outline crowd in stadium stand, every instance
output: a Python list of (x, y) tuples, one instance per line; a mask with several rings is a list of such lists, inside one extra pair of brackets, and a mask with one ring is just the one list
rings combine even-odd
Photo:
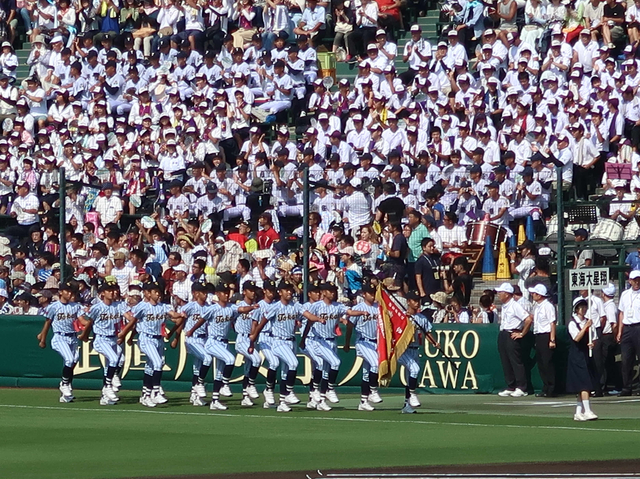
[[(469, 305), (473, 284), (466, 252), (474, 226), (488, 221), (497, 227), (496, 240), (508, 242), (531, 217), (538, 238), (551, 232), (557, 168), (561, 168), (562, 189), (580, 201), (598, 193), (611, 196), (610, 210), (598, 213), (638, 237), (634, 203), (640, 189), (637, 146), (640, 141), (639, 4), (616, 1), (502, 0), (495, 4), (461, 0), (441, 5), (442, 32), (437, 40), (427, 39), (413, 17), (424, 14), (426, 3), (374, 0), (340, 2), (189, 0), (20, 1), (2, 2), (0, 75), (0, 212), (13, 218), (1, 242), (6, 265), (0, 266), (2, 312), (36, 313), (55, 296), (60, 276), (58, 222), (60, 167), (66, 173), (65, 232), (68, 272), (80, 286), (82, 300), (88, 303), (104, 278), (115, 278), (124, 297), (148, 279), (161, 282), (167, 302), (189, 301), (192, 282), (232, 284), (238, 293), (246, 281), (290, 280), (301, 295), (302, 269), (303, 170), (308, 169), (310, 184), (311, 280), (337, 283), (341, 302), (356, 302), (363, 282), (389, 277), (416, 291), (435, 310), (434, 321), (494, 322), (493, 293), (483, 294), (479, 304)], [(528, 288), (540, 282), (552, 290), (549, 269), (550, 251), (526, 242), (510, 254), (510, 271), (521, 279), (515, 290), (528, 302)], [(352, 65), (356, 79), (320, 77), (317, 50), (321, 49)], [(11, 42), (23, 28), (31, 43), (28, 79), (16, 81), (18, 61)], [(576, 252), (575, 267), (592, 265), (592, 249)], [(576, 241), (588, 240), (592, 231), (582, 228), (575, 232)], [(632, 252), (627, 261), (637, 270), (640, 262)]]

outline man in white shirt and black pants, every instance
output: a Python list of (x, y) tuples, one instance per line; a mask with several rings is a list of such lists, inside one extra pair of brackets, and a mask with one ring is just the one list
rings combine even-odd
[(527, 333), (534, 318), (513, 298), (515, 288), (509, 283), (503, 283), (495, 290), (502, 304), (500, 331), (498, 337), (498, 348), (508, 389), (501, 391), (498, 395), (504, 397), (522, 397), (527, 396), (527, 375), (522, 359), (522, 339)]
[(616, 288), (613, 283), (609, 283), (602, 291), (604, 304), (603, 303), (604, 313), (606, 318), (602, 328), (596, 328), (597, 334), (599, 339), (595, 345), (594, 350), (594, 357), (595, 359), (602, 391), (604, 393), (606, 389), (607, 383), (613, 382), (616, 390), (621, 390), (621, 380), (619, 372), (615, 363), (615, 357), (617, 352), (618, 346), (615, 339), (617, 326), (618, 314), (618, 308), (614, 301), (616, 292)]
[(542, 391), (536, 394), (536, 397), (553, 397), (555, 388), (555, 366), (553, 360), (554, 351), (556, 347), (556, 322), (557, 318), (555, 306), (548, 299), (548, 292), (546, 287), (542, 284), (538, 284), (528, 289), (534, 303), (533, 310), (533, 329), (535, 340), (536, 357), (539, 372), (543, 385)]
[(17, 224), (6, 229), (5, 234), (11, 241), (10, 245), (12, 248), (17, 246), (23, 238), (29, 237), (29, 231), (31, 226), (39, 224), (39, 219), (38, 212), (40, 207), (40, 203), (38, 197), (30, 191), (30, 185), (24, 180), (17, 181), (17, 195), (12, 205), (10, 216), (16, 219)]
[(631, 288), (624, 291), (620, 296), (618, 322), (616, 338), (617, 342), (621, 344), (622, 368), (622, 376), (623, 388), (619, 396), (631, 396), (632, 392), (632, 382), (634, 374), (634, 367), (637, 355), (640, 354), (640, 271), (636, 270), (629, 273), (629, 281)]

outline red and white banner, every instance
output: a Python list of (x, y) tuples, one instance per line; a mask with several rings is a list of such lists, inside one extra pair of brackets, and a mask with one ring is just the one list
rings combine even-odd
[(379, 377), (380, 385), (387, 386), (396, 371), (398, 358), (404, 353), (414, 336), (414, 325), (407, 317), (405, 308), (400, 304), (396, 298), (379, 285), (376, 296), (379, 307), (379, 315), (377, 333), (377, 338), (379, 365)]

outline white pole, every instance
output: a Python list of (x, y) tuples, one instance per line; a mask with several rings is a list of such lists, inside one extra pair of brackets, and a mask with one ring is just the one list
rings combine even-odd
[[(589, 315), (591, 314), (592, 296), (592, 292), (591, 285), (589, 285), (588, 290), (588, 309)], [(593, 342), (593, 325), (589, 327), (589, 343), (592, 344)], [(593, 349), (589, 347), (589, 357), (593, 357)]]

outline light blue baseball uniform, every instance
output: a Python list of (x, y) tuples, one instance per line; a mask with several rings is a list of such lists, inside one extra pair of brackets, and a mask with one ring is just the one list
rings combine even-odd
[[(271, 323), (267, 321), (264, 326), (259, 335), (257, 343), (258, 348), (268, 362), (269, 369), (273, 370), (277, 370), (279, 363), (279, 358), (274, 354), (272, 344), (272, 339), (270, 335), (271, 327)], [(252, 316), (253, 320), (259, 324), (264, 317), (266, 317), (271, 308), (277, 303), (275, 302), (268, 303), (264, 299), (258, 302), (259, 309), (253, 311)]]
[(377, 332), (377, 325), (379, 314), (379, 307), (377, 303), (370, 306), (363, 302), (354, 306), (352, 310), (362, 312), (361, 316), (349, 316), (348, 320), (352, 323), (357, 334), (357, 339), (355, 345), (357, 357), (358, 356), (363, 358), (363, 379), (368, 382), (368, 372), (378, 373)]
[(339, 320), (347, 313), (347, 308), (340, 303), (334, 302), (328, 304), (323, 301), (318, 301), (311, 306), (310, 311), (311, 313), (325, 320), (325, 324), (317, 322), (313, 324), (312, 329), (314, 334), (312, 339), (307, 346), (323, 359), (323, 368), (325, 372), (329, 369), (338, 370), (341, 362), (337, 352), (337, 348), (335, 338), (335, 330)]
[(90, 309), (87, 315), (93, 322), (93, 329), (94, 335), (93, 346), (95, 350), (106, 358), (105, 375), (107, 371), (107, 367), (115, 367), (119, 366), (122, 353), (122, 346), (117, 343), (117, 337), (118, 327), (127, 308), (122, 302), (114, 302), (108, 305), (102, 301), (98, 301)]
[(47, 319), (51, 320), (51, 328), (53, 332), (53, 336), (51, 342), (51, 347), (62, 356), (65, 366), (72, 367), (78, 362), (79, 356), (79, 351), (77, 335), (74, 325), (74, 321), (82, 314), (82, 306), (77, 303), (70, 303), (64, 304), (60, 301), (56, 301), (47, 307), (44, 314)]
[[(260, 310), (255, 310), (248, 313), (240, 313), (236, 319), (234, 326), (237, 335), (235, 347), (237, 353), (241, 354), (245, 358), (244, 365), (245, 374), (248, 374), (250, 367), (260, 367), (262, 360), (258, 352), (254, 350), (253, 353), (249, 353), (250, 340), (249, 338), (254, 322), (254, 312)], [(252, 306), (243, 300), (238, 305), (238, 307), (243, 307)]]
[(426, 317), (420, 313), (409, 316), (409, 319), (416, 325), (414, 337), (407, 349), (398, 360), (398, 363), (404, 366), (407, 372), (409, 377), (414, 378), (418, 377), (420, 370), (418, 358), (418, 351), (419, 347), (418, 334), (422, 333), (422, 329), (426, 332), (430, 332), (432, 328), (432, 325)]
[[(295, 354), (296, 345), (295, 342), (295, 334), (297, 327), (297, 322), (301, 320), (303, 312), (302, 306), (298, 303), (283, 304), (282, 300), (274, 303), (265, 316), (271, 325), (272, 348), (275, 355), (286, 364), (287, 369), (293, 371), (297, 370), (298, 364), (298, 360)], [(284, 364), (282, 369), (285, 369)]]
[[(321, 357), (315, 353), (315, 351), (307, 346), (308, 347), (302, 348), (298, 348), (300, 352), (311, 359), (312, 363), (312, 368), (318, 370), (322, 369), (323, 365), (323, 361)], [(303, 313), (311, 310), (314, 303), (308, 302), (302, 304)], [(305, 331), (308, 321), (304, 316), (302, 318), (300, 331)], [(313, 340), (314, 336), (314, 331), (313, 327), (310, 327), (307, 337), (306, 342), (310, 339)]]
[[(185, 344), (187, 351), (193, 358), (193, 375), (199, 375), (201, 365), (210, 366), (213, 360), (212, 356), (205, 351), (205, 347), (207, 335), (207, 326), (205, 322), (189, 337), (185, 336)], [(180, 312), (185, 313), (187, 317), (183, 331), (190, 331), (203, 316), (205, 311), (209, 307), (208, 303), (201, 306), (197, 301), (192, 301), (181, 307)]]
[(137, 318), (136, 328), (138, 333), (138, 342), (140, 349), (147, 357), (147, 361), (145, 367), (145, 374), (152, 375), (154, 371), (161, 371), (164, 364), (164, 340), (163, 336), (166, 318), (171, 308), (168, 304), (160, 303), (153, 305), (145, 300), (130, 308), (130, 313)]
[(207, 321), (207, 331), (208, 337), (205, 346), (205, 351), (218, 360), (216, 363), (216, 380), (221, 380), (224, 367), (235, 363), (235, 355), (230, 352), (228, 348), (228, 335), (232, 324), (238, 315), (238, 306), (234, 304), (230, 304), (222, 306), (216, 302), (205, 310), (203, 316)]

